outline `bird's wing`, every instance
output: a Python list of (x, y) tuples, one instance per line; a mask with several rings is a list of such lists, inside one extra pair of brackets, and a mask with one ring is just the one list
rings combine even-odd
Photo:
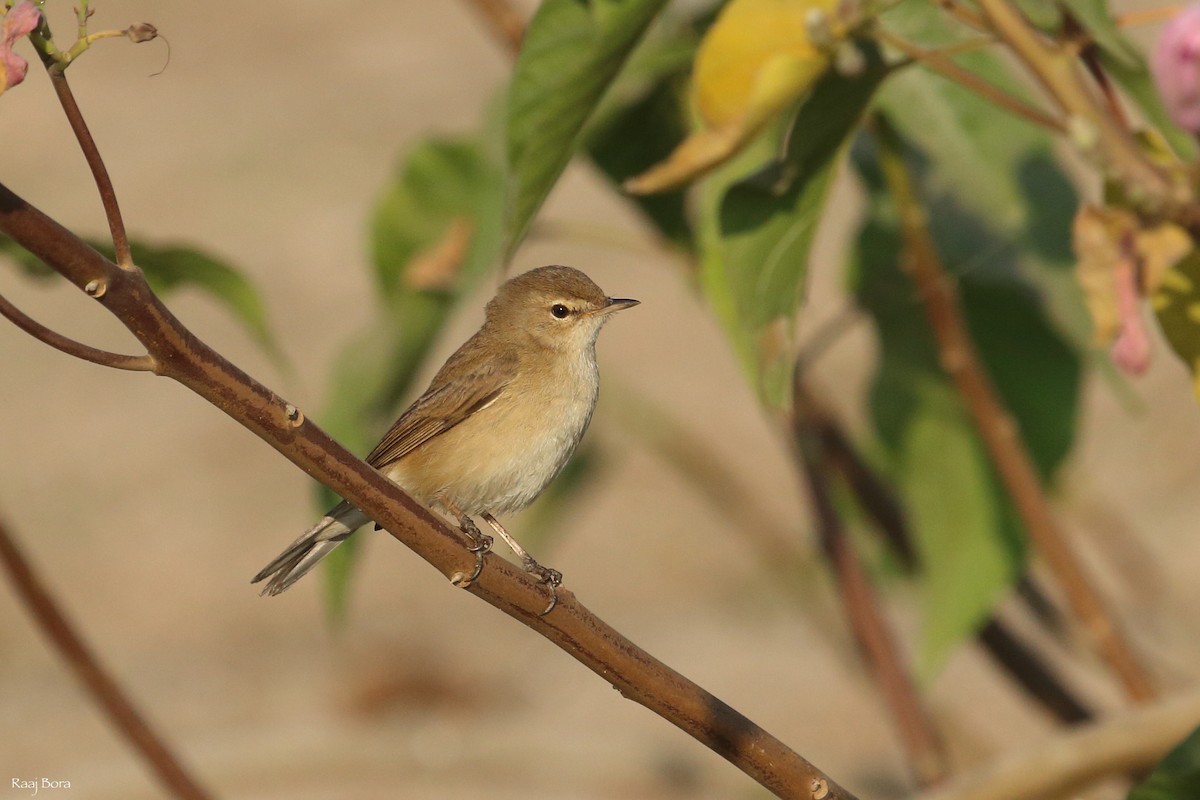
[(451, 357), (435, 377), (430, 386), (397, 420), (367, 457), (365, 461), (379, 470), (399, 460), (426, 442), (447, 431), (493, 403), (501, 396), (517, 372), (517, 357), (512, 354), (482, 353), (469, 342)]

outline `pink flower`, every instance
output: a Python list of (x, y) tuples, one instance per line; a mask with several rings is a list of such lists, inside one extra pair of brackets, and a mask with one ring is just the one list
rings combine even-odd
[(0, 93), (24, 80), (27, 69), (27, 62), (12, 51), (13, 44), (19, 39), (27, 35), (37, 27), (40, 17), (40, 12), (34, 4), (28, 0), (23, 0), (14, 6), (3, 17), (0, 26)]
[(1163, 30), (1152, 52), (1150, 67), (1161, 98), (1172, 119), (1183, 128), (1193, 132), (1200, 132), (1200, 4), (1191, 4), (1173, 18)]

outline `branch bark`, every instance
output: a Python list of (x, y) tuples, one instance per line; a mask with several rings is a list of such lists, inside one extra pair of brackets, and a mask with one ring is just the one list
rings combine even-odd
[[(126, 325), (158, 364), (158, 373), (182, 383), (265, 441), (304, 471), (346, 499), (450, 579), (472, 573), (475, 559), (462, 535), (332, 439), (292, 405), (250, 377), (194, 336), (161, 302), (149, 288), (139, 269), (123, 269), (102, 257), (74, 235), (0, 184), (0, 229), (81, 289), (96, 281), (90, 294)], [(854, 796), (785, 745), (725, 703), (646, 653), (585, 608), (568, 589), (560, 589), (557, 609), (544, 618), (545, 588), (518, 567), (496, 556), (488, 554), (482, 575), (466, 589), (544, 636), (613, 685), (623, 695), (655, 712), (730, 761), (779, 797), (852, 800)]]
[(903, 266), (915, 284), (935, 338), (942, 366), (949, 373), (974, 420), (977, 430), (1033, 544), (1060, 583), (1074, 613), (1082, 623), (1090, 640), (1122, 683), (1129, 698), (1139, 703), (1155, 697), (1151, 682), (1057, 524), (1035, 468), (1014, 421), (988, 377), (968, 333), (953, 282), (944, 271), (904, 158), (901, 141), (882, 119), (874, 126), (880, 146), (880, 161), (886, 184), (898, 208), (905, 247)]
[(61, 609), (23, 554), (9, 531), (0, 521), (0, 557), (20, 597), (44, 635), (60, 653), (118, 730), (142, 756), (168, 792), (183, 800), (207, 800), (210, 796), (188, 772), (166, 744), (151, 728), (116, 681), (102, 666)]

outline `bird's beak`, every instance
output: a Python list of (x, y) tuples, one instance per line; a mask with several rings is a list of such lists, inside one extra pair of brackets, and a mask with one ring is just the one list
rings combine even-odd
[(628, 308), (638, 305), (640, 301), (634, 299), (618, 298), (608, 298), (605, 306), (597, 309), (597, 313), (607, 315)]

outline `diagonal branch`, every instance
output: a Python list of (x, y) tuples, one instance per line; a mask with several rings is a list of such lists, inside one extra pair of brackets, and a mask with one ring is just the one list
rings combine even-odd
[(969, 335), (953, 283), (944, 270), (926, 223), (926, 212), (917, 195), (903, 154), (901, 141), (882, 118), (875, 124), (884, 179), (898, 209), (905, 248), (901, 264), (916, 286), (937, 344), (942, 365), (954, 382), (975, 423), (978, 432), (1032, 542), (1058, 580), (1074, 612), (1083, 625), (1090, 640), (1124, 686), (1127, 696), (1140, 703), (1155, 697), (1152, 684), (1059, 527), (1034, 466), (1013, 419), (992, 384)]
[(0, 314), (10, 320), (19, 328), (40, 341), (58, 350), (86, 361), (113, 368), (132, 371), (154, 371), (156, 365), (153, 358), (147, 355), (135, 356), (114, 353), (89, 346), (66, 337), (46, 327), (26, 315), (0, 294)]
[(58, 650), (119, 731), (144, 758), (167, 790), (176, 797), (185, 800), (206, 800), (210, 796), (191, 776), (161, 738), (150, 727), (118, 684), (102, 666), (68, 620), (21, 551), (8, 530), (0, 521), (0, 557), (21, 599), (44, 634)]
[[(193, 335), (152, 293), (139, 269), (123, 269), (103, 258), (70, 232), (0, 184), (0, 229), (81, 289), (94, 281), (106, 290), (92, 294), (139, 339), (159, 365), (158, 373), (176, 380), (216, 406), (310, 475), (354, 505), (451, 580), (472, 573), (475, 561), (463, 536), (309, 421), (301, 411), (233, 365)], [(726, 704), (635, 645), (577, 601), (572, 592), (560, 588), (556, 611), (544, 617), (545, 587), (515, 565), (489, 553), (484, 570), (467, 590), (547, 638), (614, 686), (625, 697), (643, 705), (718, 753), (779, 797), (849, 800), (854, 796), (784, 744)]]
[(832, 469), (830, 448), (831, 426), (803, 384), (798, 369), (794, 372), (792, 429), (798, 468), (805, 478), (814, 509), (821, 547), (836, 579), (848, 621), (866, 662), (882, 692), (898, 729), (919, 786), (932, 786), (944, 780), (949, 770), (945, 753), (931, 719), (921, 703), (915, 686), (905, 666), (904, 660), (880, 608), (874, 589), (835, 508), (827, 474)]
[(117, 264), (126, 269), (132, 268), (133, 263), (128, 238), (113, 185), (105, 165), (62, 70), (66, 67), (58, 64), (47, 64), (47, 71), (57, 96), (84, 155), (100, 195), (114, 247)]

